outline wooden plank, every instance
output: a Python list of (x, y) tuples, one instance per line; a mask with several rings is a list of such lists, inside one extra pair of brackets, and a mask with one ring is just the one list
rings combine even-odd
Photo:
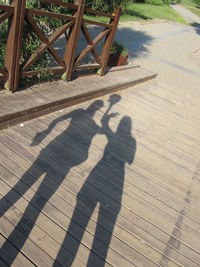
[[(81, 28), (82, 32), (85, 37), (87, 42), (89, 43), (87, 44), (91, 44), (92, 42), (92, 38), (91, 38), (88, 30), (85, 24), (83, 23), (82, 22), (82, 26)], [(96, 48), (95, 46), (92, 50), (92, 52), (95, 58), (97, 63), (100, 64), (101, 64), (101, 61)]]
[(13, 6), (5, 5), (0, 4), (0, 10), (8, 12), (6, 11), (11, 12), (13, 13), (14, 11), (14, 7)]
[(87, 70), (85, 69), (92, 70), (100, 68), (101, 65), (99, 64), (82, 64), (84, 65), (79, 65), (74, 68), (76, 70), (81, 70), (79, 71), (83, 70)]
[[(59, 211), (65, 212), (66, 215), (71, 214), (72, 214), (73, 210), (73, 209), (70, 210), (68, 205), (68, 209), (65, 202), (63, 205), (61, 201), (56, 200), (55, 196), (52, 200), (52, 203), (53, 204), (47, 203), (44, 209), (45, 214), (47, 212), (48, 217), (52, 218), (57, 223), (62, 225), (62, 228), (67, 229), (67, 226), (64, 226), (62, 222), (69, 224), (70, 222), (69, 218), (66, 217), (62, 219), (63, 215)], [(115, 242), (119, 243), (117, 247), (118, 248), (120, 248), (119, 252), (123, 252), (123, 256), (127, 254), (127, 258), (132, 258), (133, 264), (135, 260), (133, 256), (139, 254), (133, 251), (132, 249), (130, 252), (130, 248), (126, 246), (115, 238)], [(108, 258), (108, 262), (115, 263), (115, 258), (119, 262), (126, 264), (127, 266), (131, 265), (130, 262), (126, 261), (123, 257), (119, 257), (114, 250), (111, 250)], [(90, 222), (89, 225), (89, 230), (94, 233), (97, 224)], [(92, 240), (87, 234), (83, 241), (87, 246), (88, 247), (88, 241), (90, 244)], [(98, 247), (99, 251), (95, 251), (95, 253), (99, 254), (100, 253), (102, 249), (103, 243), (99, 242), (99, 246)], [(76, 232), (71, 233), (77, 238), (78, 238), (79, 234), (78, 234), (80, 230), (77, 230), (80, 228), (76, 227)], [(44, 188), (44, 191), (39, 193), (44, 196), (47, 195), (48, 190)], [(104, 232), (109, 230), (104, 228), (104, 230), (102, 229), (102, 239), (105, 234)], [(81, 223), (81, 217), (83, 222), (84, 222), (84, 216), (80, 214), (80, 219), (79, 223)], [(49, 230), (50, 234), (54, 233), (53, 227), (51, 227), (47, 228), (53, 230)], [(72, 250), (73, 252), (73, 244), (72, 239), (70, 242)], [(56, 204), (58, 210), (57, 211), (53, 205), (51, 204), (55, 205)], [(29, 200), (31, 200), (32, 196), (31, 197), (30, 195)], [(59, 232), (57, 230), (55, 234)], [(139, 262), (141, 261), (137, 261), (137, 263)], [(46, 224), (44, 225), (47, 225), (47, 221)], [(41, 224), (40, 227), (42, 227)], [(91, 244), (89, 246), (90, 248)], [(97, 261), (98, 263), (98, 258)]]
[[(25, 244), (21, 250), (23, 254), (28, 255), (29, 255), (30, 260), (37, 266), (42, 265), (44, 266), (53, 264), (53, 260), (43, 251), (31, 240), (27, 239)], [(1, 253), (5, 253), (7, 252), (10, 246), (10, 242), (11, 243), (17, 248), (19, 247), (19, 242), (22, 238), (23, 240), (23, 235), (16, 227), (15, 229), (14, 219), (12, 223), (10, 220), (8, 220), (5, 216), (1, 216), (1, 231), (3, 235), (7, 238), (9, 237), (10, 238), (10, 234), (14, 229), (15, 236), (12, 236), (12, 239), (11, 239), (5, 243), (1, 249)], [(10, 257), (16, 255), (14, 254), (15, 255), (10, 255)]]
[[(48, 40), (48, 42), (44, 41), (46, 42), (42, 44), (41, 45), (36, 51), (27, 61), (23, 67), (23, 71), (25, 71), (41, 56), (46, 50), (50, 48), (53, 44), (67, 29), (73, 25), (73, 22), (70, 22), (65, 25), (64, 25), (57, 29), (55, 31), (50, 37)], [(56, 58), (61, 64), (60, 60), (58, 60), (57, 53), (56, 54), (54, 49), (50, 51), (55, 59)], [(31, 22), (34, 26), (33, 21), (30, 20), (30, 16), (29, 19)], [(65, 66), (64, 62), (62, 65), (63, 66)]]
[(0, 24), (5, 20), (11, 16), (13, 14), (11, 13), (13, 12), (9, 11), (4, 12), (6, 13), (0, 14)]
[[(127, 242), (128, 238), (128, 233), (125, 234), (124, 230), (122, 228), (118, 230), (120, 231), (115, 233), (118, 238), (121, 236), (122, 236), (123, 242)], [(88, 209), (86, 205), (85, 207), (83, 204), (83, 207), (80, 212), (83, 211), (84, 211), (84, 214), (87, 209)], [(65, 199), (69, 199), (69, 193), (66, 197), (65, 193), (62, 198), (63, 200)], [(52, 200), (52, 204), (58, 203), (54, 197)], [(131, 240), (130, 238), (130, 246), (133, 245), (133, 236)], [(66, 206), (66, 202), (64, 206), (62, 209), (63, 210), (67, 209), (65, 208)], [(47, 190), (44, 189), (43, 197), (45, 195), (45, 191)], [(68, 209), (68, 211), (65, 211), (70, 214), (71, 213)], [(73, 202), (76, 203), (75, 197)], [(6, 180), (10, 181), (10, 179), (6, 178)], [(105, 227), (105, 223), (101, 226)], [(119, 245), (119, 249), (120, 248), (123, 246)], [(17, 172), (17, 168), (13, 166), (16, 170)], [(1, 171), (1, 173), (6, 173), (3, 171)], [(38, 186), (35, 184), (33, 185), (36, 185), (36, 189)], [(150, 237), (152, 241), (152, 236), (150, 236)], [(72, 199), (70, 202), (72, 203)], [(60, 205), (62, 205), (61, 203), (60, 201)], [(13, 185), (11, 184), (10, 184), (11, 186)], [(13, 182), (14, 184), (14, 179)], [(183, 255), (182, 257), (184, 257)], [(52, 185), (53, 187), (53, 184)], [(57, 192), (56, 193), (57, 195)], [(61, 206), (60, 207), (61, 209)], [(187, 259), (186, 260), (187, 262)]]
[(10, 266), (10, 261), (9, 261), (12, 257), (11, 255), (18, 253), (18, 255), (15, 261), (14, 262), (14, 266), (18, 267), (25, 266), (35, 266), (32, 262), (27, 259), (21, 252), (17, 251), (16, 247), (11, 244), (0, 232), (0, 242), (1, 248), (5, 242), (7, 242), (8, 250), (6, 251), (1, 251), (0, 256), (0, 266), (2, 267), (6, 266)]
[(0, 266), (4, 267), (8, 267), (10, 265), (7, 265), (5, 261), (0, 257)]
[(83, 58), (87, 56), (100, 41), (110, 32), (110, 29), (109, 29), (102, 31), (87, 47), (82, 51), (75, 63), (75, 65), (78, 65)]
[(73, 22), (75, 21), (75, 18), (72, 16), (70, 16), (62, 14), (51, 12), (35, 9), (27, 9), (26, 7), (26, 14), (29, 15), (43, 16), (57, 19), (65, 20)]
[(112, 28), (112, 25), (104, 23), (91, 20), (87, 19), (83, 19), (83, 23), (88, 24), (95, 25), (106, 28)]
[[(35, 21), (33, 20), (32, 16), (27, 16), (26, 19), (33, 29), (37, 36), (41, 39), (43, 43), (47, 44), (49, 43), (49, 39), (45, 37), (43, 33), (37, 25)], [(48, 49), (51, 54), (58, 64), (64, 68), (65, 68), (65, 64), (61, 57), (57, 54), (56, 50), (52, 47), (49, 47)]]
[[(20, 122), (28, 120), (51, 112), (57, 110), (90, 100), (103, 95), (124, 89), (126, 89), (131, 86), (156, 78), (156, 74), (148, 73), (138, 69), (135, 74), (132, 73), (128, 80), (120, 82), (119, 75), (110, 80), (107, 78), (104, 79), (97, 77), (94, 78), (88, 86), (88, 80), (82, 78), (73, 82), (73, 84), (69, 84), (68, 87), (63, 86), (63, 82), (59, 82), (57, 88), (62, 90), (62, 97), (58, 94), (49, 99), (45, 103), (38, 105), (37, 100), (37, 95), (42, 93), (44, 96), (50, 94), (52, 91), (55, 95), (55, 88), (53, 84), (48, 84), (48, 86), (45, 85), (41, 91), (33, 97), (31, 102), (30, 107), (23, 110), (20, 105), (23, 105), (23, 95), (20, 91), (21, 103), (17, 104), (18, 109), (13, 112), (14, 97), (7, 97), (2, 96), (3, 100), (4, 108), (2, 108), (4, 115), (0, 117), (0, 129), (5, 128), (11, 125), (14, 125)], [(8, 100), (12, 109), (9, 109), (6, 113), (5, 111), (8, 106)], [(48, 87), (48, 94), (46, 94), (46, 90)], [(99, 79), (101, 79), (100, 87), (99, 84)], [(34, 88), (35, 93), (37, 88)], [(124, 75), (125, 69), (122, 74)], [(131, 71), (130, 69), (125, 72)], [(80, 86), (82, 90), (79, 90)], [(32, 89), (30, 93), (31, 96)]]
[[(47, 208), (44, 209), (45, 214), (48, 210), (51, 210), (51, 213), (48, 212), (48, 217), (54, 217), (54, 219), (59, 217), (58, 221), (56, 222), (60, 224), (59, 221), (63, 221), (66, 220), (66, 224), (68, 222), (69, 224), (69, 220), (68, 218), (62, 219), (63, 216), (60, 212), (60, 215), (58, 214), (59, 212), (55, 210), (55, 207), (47, 203)], [(51, 227), (46, 218), (45, 220), (45, 225), (41, 226), (41, 225), (39, 226), (44, 228), (42, 229), (46, 229), (44, 227), (48, 225), (48, 229), (50, 234), (54, 233), (54, 235), (58, 234), (58, 232), (63, 232), (63, 230), (62, 229), (58, 230), (58, 228), (55, 233), (55, 228), (54, 230), (52, 229), (56, 226)], [(115, 254), (115, 257), (119, 260), (117, 261), (126, 264), (128, 265), (126, 266), (130, 266), (133, 264), (131, 264), (124, 259), (124, 260), (119, 257), (119, 255)], [(66, 215), (68, 212), (70, 215), (71, 211), (67, 209), (66, 210), (66, 206), (61, 204), (63, 203), (61, 202), (59, 203), (60, 207), (60, 210), (66, 211)], [(73, 253), (73, 246), (74, 242), (72, 239), (70, 242), (70, 248)], [(101, 260), (96, 257), (96, 263), (102, 264)], [(92, 241), (91, 238), (88, 238), (87, 236), (87, 243)], [(93, 230), (94, 232), (96, 226), (93, 222)], [(104, 245), (102, 244), (100, 245), (99, 246), (99, 251), (101, 251), (101, 247)], [(81, 217), (83, 222), (84, 221), (83, 217), (84, 216), (80, 214), (80, 219)], [(120, 248), (123, 249), (124, 244), (121, 244)], [(77, 232), (76, 234), (78, 237), (78, 227), (76, 227)], [(82, 255), (82, 258), (87, 259), (87, 257)], [(53, 202), (56, 200), (54, 199), (55, 200), (51, 202), (54, 203), (58, 202), (59, 201)], [(48, 246), (50, 246), (50, 245), (47, 241)], [(102, 232), (102, 238), (103, 236), (103, 230)], [(34, 207), (31, 208), (34, 210)], [(98, 254), (99, 254), (98, 250), (97, 253)], [(28, 199), (31, 200), (31, 198)], [(18, 204), (17, 207), (19, 207)], [(28, 215), (31, 216), (31, 215), (32, 214)], [(81, 222), (80, 220), (79, 224)], [(106, 230), (105, 228), (104, 231)], [(52, 230), (50, 230), (51, 228)], [(74, 232), (73, 234), (75, 234)], [(91, 241), (89, 241), (90, 239)], [(40, 197), (41, 199), (41, 196)], [(84, 240), (83, 241), (84, 243)], [(52, 253), (51, 254), (52, 256)]]
[[(48, 226), (49, 232), (57, 230), (56, 231), (61, 240), (64, 230), (60, 228), (54, 223), (54, 224), (50, 221), (48, 217), (41, 215), (43, 220), (37, 219), (43, 222), (42, 226), (39, 222), (39, 227), (32, 222), (31, 218), (33, 218), (35, 213), (37, 213), (37, 209), (33, 205), (31, 208), (31, 213), (27, 212), (25, 214), (21, 213), (24, 212), (26, 206), (28, 206), (28, 202), (21, 196), (20, 202), (16, 205), (12, 205), (10, 209), (6, 212), (5, 216), (7, 219), (15, 224), (15, 228), (9, 236), (9, 239), (14, 239), (18, 228), (23, 234), (17, 247), (19, 248), (21, 244), (24, 240), (28, 240), (31, 239), (38, 247), (41, 251), (45, 251), (53, 260), (53, 263), (56, 259), (56, 257), (61, 245), (53, 238), (48, 235), (47, 226)], [(71, 249), (72, 253), (74, 251), (70, 248), (63, 248), (63, 255), (57, 260), (59, 261), (54, 263), (62, 267), (72, 256)], [(15, 195), (19, 194), (14, 190), (8, 200), (4, 198), (3, 206), (10, 205), (13, 201), (15, 197), (20, 197)], [(4, 193), (11, 189), (6, 183), (1, 180), (0, 182), (2, 193)], [(84, 266), (82, 262), (78, 258), (73, 266)], [(10, 257), (12, 261), (18, 255), (18, 251), (16, 251), (15, 254)], [(8, 241), (2, 248), (2, 252), (6, 251)], [(30, 252), (26, 252), (26, 257), (30, 257)], [(31, 232), (27, 237), (27, 233), (31, 228)], [(73, 246), (73, 242), (77, 242), (72, 240), (71, 246)], [(52, 225), (55, 228), (52, 230)], [(34, 246), (31, 248), (34, 250)], [(38, 262), (40, 266), (40, 262), (38, 261)], [(19, 249), (23, 250), (22, 248)]]
[[(73, 177), (73, 181), (75, 178), (76, 177)], [(93, 197), (94, 197), (94, 196), (93, 195)]]
[(12, 0), (12, 4), (14, 9), (14, 11), (13, 15), (9, 23), (8, 33), (7, 40), (6, 48), (5, 61), (5, 65), (8, 72), (8, 79), (5, 85), (6, 86), (4, 87), (13, 92), (17, 90), (18, 86), (19, 76), (19, 67), (21, 55), (22, 37), (24, 20), (25, 8), (25, 0), (21, 1)]
[[(22, 76), (23, 78), (27, 77), (36, 76), (40, 73), (42, 73), (44, 71), (46, 72), (47, 70), (45, 69), (40, 69), (39, 71), (35, 70), (31, 71), (22, 71)], [(65, 69), (66, 68), (58, 67), (51, 67), (53, 68), (48, 68), (48, 71), (50, 73), (56, 75), (64, 73)]]

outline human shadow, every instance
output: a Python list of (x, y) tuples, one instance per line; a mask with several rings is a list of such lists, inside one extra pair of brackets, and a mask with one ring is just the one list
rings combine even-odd
[[(90, 146), (92, 140), (95, 135), (104, 133), (104, 129), (94, 121), (94, 115), (105, 104), (100, 99), (92, 103), (87, 109), (77, 109), (54, 120), (45, 131), (37, 133), (31, 144), (33, 146), (38, 145), (52, 130), (56, 125), (56, 124), (65, 120), (71, 119), (69, 127), (56, 137), (45, 147), (41, 151), (36, 160), (9, 192), (0, 200), (0, 217), (17, 202), (41, 176), (43, 173), (44, 177), (39, 187), (26, 208), (21, 218), (14, 229), (10, 234), (7, 241), (3, 245), (1, 249), (1, 254), (9, 250), (9, 240), (17, 240), (17, 250), (10, 255), (9, 260), (9, 264), (11, 265), (17, 256), (18, 252), (16, 252), (21, 250), (32, 230), (36, 221), (45, 205), (57, 190), (67, 175), (71, 168), (82, 163), (87, 160)], [(114, 95), (110, 97), (111, 101), (108, 109), (103, 116), (107, 117), (107, 113), (111, 109), (113, 105), (120, 101), (120, 96)], [(46, 185), (50, 184), (52, 179), (54, 182), (54, 187), (49, 186), (47, 191)], [(19, 235), (19, 231), (23, 232), (23, 235)], [(30, 218), (31, 215), (31, 222), (26, 218)], [(20, 191), (20, 195), (15, 193)], [(10, 202), (7, 200), (13, 200)]]
[[(132, 122), (130, 117), (126, 116), (121, 119), (116, 132), (114, 132), (109, 128), (108, 123), (113, 114), (112, 113), (103, 117), (102, 122), (104, 132), (108, 140), (102, 159), (95, 166), (84, 183), (77, 196), (77, 202), (64, 240), (56, 260), (60, 262), (60, 258), (64, 257), (65, 252), (64, 249), (71, 246), (71, 235), (76, 236), (78, 242), (73, 247), (73, 253), (72, 257), (66, 259), (65, 266), (72, 266), (74, 260), (88, 223), (98, 203), (99, 205), (99, 210), (97, 223), (92, 246), (88, 260), (87, 266), (104, 266), (106, 261), (107, 255), (115, 224), (121, 208), (121, 204), (124, 184), (125, 168), (125, 163), (132, 164), (134, 160), (136, 149), (136, 141), (131, 135)], [(87, 216), (81, 215), (82, 202), (87, 203)], [(97, 262), (95, 254), (99, 255), (102, 260)]]

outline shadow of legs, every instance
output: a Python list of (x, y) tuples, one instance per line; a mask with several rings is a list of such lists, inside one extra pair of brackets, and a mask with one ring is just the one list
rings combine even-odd
[(37, 174), (33, 175), (35, 166), (37, 166), (37, 160), (26, 172), (14, 186), (0, 201), (0, 217), (4, 215), (6, 212), (8, 210), (26, 193), (37, 180), (40, 176), (38, 171)]
[[(28, 205), (23, 215), (18, 223), (12, 232), (9, 236), (8, 239), (3, 245), (0, 252), (4, 253), (4, 251), (8, 251), (10, 245), (9, 241), (12, 242), (17, 240), (17, 248), (16, 253), (11, 254), (9, 260), (11, 266), (18, 254), (18, 250), (20, 251), (28, 238), (36, 222), (36, 221), (45, 205), (51, 197), (56, 191), (59, 186), (59, 183), (55, 185), (54, 190), (51, 191), (46, 189), (44, 185), (45, 179), (47, 178), (47, 174), (44, 178), (43, 182), (41, 183), (39, 188)], [(24, 234), (19, 236), (19, 230), (22, 234)], [(8, 193), (12, 194), (12, 190)], [(15, 203), (19, 198), (18, 196), (18, 199), (15, 199)], [(43, 197), (44, 193), (45, 190), (45, 197)]]
[[(116, 213), (112, 212), (112, 218), (109, 219), (112, 219), (108, 221), (107, 218), (105, 221), (105, 218), (103, 214), (105, 213), (105, 209), (100, 206), (97, 224), (95, 234), (91, 251), (99, 251), (100, 249), (99, 244), (99, 240), (101, 240), (104, 244), (105, 245), (101, 247), (101, 256), (103, 260), (101, 266), (103, 267), (105, 264), (110, 243), (112, 236), (115, 223), (117, 219), (118, 213)], [(87, 266), (91, 267), (94, 266), (95, 266), (96, 260), (94, 257), (94, 254), (90, 253)], [(103, 231), (103, 230), (104, 227), (105, 231)]]
[[(75, 258), (85, 230), (92, 214), (95, 208), (95, 206), (89, 207), (87, 214), (89, 216), (86, 216), (79, 211), (82, 209), (82, 205), (80, 205), (80, 200), (78, 200), (72, 216), (70, 224), (67, 231), (66, 235), (59, 252), (57, 256), (56, 261), (59, 262), (61, 257), (62, 259), (65, 253), (65, 249), (63, 248), (69, 249), (70, 247), (70, 250), (74, 252), (73, 253), (72, 257), (66, 259), (65, 263), (65, 267), (67, 266), (71, 266)], [(76, 238), (76, 242), (71, 243), (71, 235), (75, 237)]]

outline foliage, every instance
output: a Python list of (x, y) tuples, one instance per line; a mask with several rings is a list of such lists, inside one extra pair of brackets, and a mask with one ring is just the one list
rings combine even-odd
[(164, 0), (145, 0), (146, 5), (147, 4), (161, 6), (164, 4), (163, 1)]
[(3, 67), (4, 66), (5, 50), (6, 38), (7, 38), (6, 34), (7, 30), (7, 26), (6, 23), (2, 23), (0, 26), (0, 40), (1, 38), (0, 45), (0, 67)]
[(165, 4), (165, 5), (169, 5), (170, 4), (170, 0), (135, 0), (132, 2), (139, 3), (143, 3), (153, 5), (161, 6)]
[(112, 12), (116, 7), (121, 6), (122, 8), (126, 7), (126, 6), (129, 2), (129, 0), (122, 0), (124, 1), (118, 0), (97, 0), (93, 1), (89, 1), (88, 7), (89, 6), (95, 9), (100, 10), (107, 12)]
[(124, 48), (124, 46), (116, 41), (115, 41), (112, 46), (111, 50), (111, 54), (123, 55), (123, 57), (126, 57), (128, 54), (127, 50)]
[(200, 0), (193, 0), (193, 2), (200, 6)]
[(182, 5), (183, 5), (188, 9), (195, 14), (200, 17), (200, 0), (182, 0)]

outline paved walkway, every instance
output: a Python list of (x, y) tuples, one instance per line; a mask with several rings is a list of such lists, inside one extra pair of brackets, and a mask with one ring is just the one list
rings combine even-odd
[[(120, 29), (116, 39), (121, 42), (128, 48), (130, 56), (130, 60), (136, 64), (138, 64), (159, 74), (157, 78), (158, 83), (168, 88), (174, 87), (188, 90), (193, 90), (190, 88), (198, 89), (200, 86), (200, 35), (197, 29), (191, 26), (178, 24), (170, 22), (148, 23), (144, 24), (135, 22), (129, 22), (125, 23), (121, 23)], [(126, 35), (127, 31), (131, 34)]]
[(186, 8), (180, 5), (172, 5), (170, 6), (184, 17), (186, 21), (192, 24), (193, 23), (200, 23), (200, 18), (196, 15)]

